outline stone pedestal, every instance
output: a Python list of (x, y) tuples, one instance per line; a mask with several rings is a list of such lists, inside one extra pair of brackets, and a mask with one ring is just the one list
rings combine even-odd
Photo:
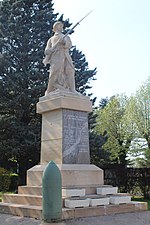
[(88, 125), (88, 114), (92, 109), (92, 105), (90, 101), (89, 97), (78, 94), (59, 92), (57, 92), (40, 98), (37, 107), (37, 113), (42, 114), (42, 123), (41, 146), (41, 160), (40, 164), (46, 164), (52, 160), (59, 164), (90, 164), (89, 146)]
[(61, 172), (62, 178), (62, 184), (63, 188), (74, 187), (74, 188), (83, 187), (86, 189), (86, 193), (96, 193), (96, 189), (99, 185), (103, 185), (104, 181), (103, 174), (103, 170), (102, 170), (94, 165), (90, 165), (89, 143), (88, 118), (88, 113), (92, 111), (92, 105), (88, 96), (84, 96), (80, 94), (74, 94), (74, 93), (58, 91), (42, 97), (39, 100), (37, 104), (37, 113), (42, 114), (42, 122), (41, 145), (41, 157), (40, 164), (28, 170), (27, 175), (27, 186), (42, 186), (42, 176), (45, 166), (52, 160), (57, 164)]
[[(98, 187), (104, 184), (103, 171), (103, 170), (94, 165), (88, 164), (57, 164), (62, 176), (62, 187), (65, 188), (74, 187), (79, 188), (83, 187), (88, 190), (88, 189), (93, 187), (94, 189), (94, 193), (96, 193), (96, 187)], [(27, 186), (42, 186), (42, 176), (46, 165), (42, 164), (44, 165), (37, 165), (33, 167), (27, 171)]]

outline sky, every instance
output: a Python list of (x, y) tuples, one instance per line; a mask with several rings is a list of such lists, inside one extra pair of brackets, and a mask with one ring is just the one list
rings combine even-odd
[(64, 15), (64, 19), (68, 18), (71, 23), (75, 24), (90, 11), (93, 10), (90, 15), (83, 20), (80, 25), (75, 28), (75, 32), (71, 36), (72, 43), (84, 54), (89, 65), (89, 69), (97, 68), (96, 81), (91, 82), (93, 96), (96, 96), (98, 101), (107, 96), (111, 97), (112, 95), (124, 93), (128, 95), (134, 94), (139, 87), (147, 80), (150, 75), (150, 0), (53, 0), (54, 6), (53, 5), (54, 11)]

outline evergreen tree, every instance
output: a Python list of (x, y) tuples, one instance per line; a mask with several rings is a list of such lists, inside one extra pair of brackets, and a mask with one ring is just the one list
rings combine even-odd
[[(94, 75), (96, 75), (96, 68), (93, 70), (89, 70), (88, 63), (86, 60), (85, 55), (80, 51), (75, 48), (77, 47), (73, 47), (71, 54), (72, 59), (74, 64), (75, 70), (75, 76), (76, 90), (81, 93), (84, 94), (86, 94), (86, 90), (91, 88), (90, 83), (91, 80), (95, 80)], [(95, 99), (92, 100), (95, 101)]]
[[(52, 26), (58, 20), (63, 21), (66, 32), (70, 26), (69, 20), (64, 20), (62, 15), (59, 17), (58, 13), (54, 13), (53, 4), (51, 0), (3, 0), (0, 10), (1, 14), (0, 19), (0, 46), (1, 50), (0, 61), (1, 72), (0, 77), (0, 147), (1, 155), (0, 164), (4, 167), (8, 166), (8, 159), (18, 166), (21, 179), (25, 178), (25, 171), (30, 167), (38, 163), (39, 162), (40, 146), (40, 133), (41, 121), (40, 116), (36, 114), (36, 104), (40, 96), (43, 96), (48, 82), (48, 76), (47, 69), (43, 66), (42, 61), (45, 45), (49, 37), (53, 35)], [(75, 67), (76, 73), (75, 75), (77, 90), (86, 95), (86, 89), (90, 88), (89, 81), (93, 79), (97, 69), (89, 70), (84, 54), (73, 47), (71, 53)]]

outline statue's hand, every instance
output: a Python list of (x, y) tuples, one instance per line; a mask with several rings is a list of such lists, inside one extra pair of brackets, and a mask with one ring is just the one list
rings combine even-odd
[(53, 51), (53, 48), (47, 48), (45, 51), (45, 55), (51, 55), (49, 54), (53, 53), (54, 49)]
[(59, 44), (65, 45), (66, 42), (64, 38), (62, 38), (59, 40)]

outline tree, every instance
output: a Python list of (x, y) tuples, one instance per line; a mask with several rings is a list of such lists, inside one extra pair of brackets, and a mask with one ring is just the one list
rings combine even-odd
[(136, 93), (135, 96), (134, 109), (133, 113), (134, 113), (135, 122), (137, 127), (137, 133), (139, 137), (144, 138), (147, 142), (148, 147), (150, 150), (150, 76), (147, 81), (142, 85), (140, 87)]
[(97, 134), (102, 134), (105, 132), (107, 135), (107, 141), (103, 146), (106, 150), (110, 152), (110, 157), (112, 162), (125, 165), (127, 164), (127, 160), (126, 156), (128, 155), (130, 160), (130, 156), (139, 157), (140, 155), (144, 157), (137, 159), (138, 164), (149, 167), (150, 138), (150, 104), (149, 106), (150, 100), (150, 77), (141, 87), (140, 87), (136, 93), (129, 98), (125, 96), (114, 96), (108, 100), (108, 104), (104, 108), (100, 107), (97, 112), (98, 114), (96, 130)]
[(123, 95), (118, 95), (110, 98), (107, 105), (103, 108), (98, 109), (97, 113), (98, 113), (96, 130), (97, 134), (106, 135), (107, 137), (107, 142), (103, 145), (104, 149), (110, 153), (110, 159), (112, 163), (122, 164), (122, 165), (126, 166), (127, 164), (126, 156), (132, 140), (132, 135), (127, 135), (127, 133), (125, 127), (126, 108), (128, 101), (127, 97)]
[[(129, 111), (130, 119), (128, 120), (128, 124), (133, 124), (134, 128), (134, 137), (135, 135), (134, 143), (132, 146), (130, 153), (131, 154), (138, 157), (135, 162), (139, 165), (137, 166), (149, 167), (150, 165), (150, 76), (147, 81), (142, 85), (141, 85), (137, 91), (134, 96), (131, 97), (130, 102), (131, 108)], [(142, 155), (141, 156), (141, 157), (138, 156)]]
[(71, 55), (75, 69), (75, 76), (76, 90), (81, 93), (84, 94), (86, 94), (86, 91), (89, 89), (91, 89), (90, 82), (90, 81), (95, 80), (96, 71), (96, 67), (94, 70), (89, 70), (88, 63), (86, 60), (85, 56), (81, 51), (77, 50), (75, 46), (72, 48)]
[[(45, 75), (45, 70), (42, 65), (40, 58), (42, 59), (42, 49), (45, 45), (44, 40), (47, 39), (51, 32), (52, 25), (56, 19), (57, 14), (53, 14), (52, 4), (51, 1), (17, 1), (14, 0), (10, 1), (3, 1), (1, 8), (1, 47), (2, 54), (1, 63), (2, 67), (0, 85), (0, 89), (1, 95), (0, 99), (1, 105), (0, 109), (1, 119), (1, 138), (0, 147), (4, 152), (1, 163), (4, 167), (9, 159), (17, 161), (17, 167), (19, 167), (20, 176), (25, 178), (25, 169), (39, 161), (40, 135), (40, 120), (38, 115), (36, 115), (35, 104), (44, 91), (46, 84), (47, 78)], [(49, 23), (49, 18), (51, 18), (51, 23)]]
[[(135, 159), (137, 167), (141, 167), (141, 168), (145, 167), (150, 168), (150, 149), (149, 148), (145, 148), (147, 149), (144, 149), (143, 157), (138, 157)], [(143, 149), (142, 150), (143, 152)]]
[[(28, 1), (24, 0), (3, 0), (0, 10), (1, 11), (0, 22), (0, 43), (1, 51), (0, 64), (1, 68), (0, 81), (0, 145), (1, 157), (0, 161), (1, 165), (5, 167), (9, 165), (8, 160), (13, 161), (19, 168), (19, 172), (22, 180), (25, 180), (25, 171), (30, 167), (38, 163), (39, 162), (40, 146), (40, 133), (41, 121), (40, 116), (36, 114), (36, 104), (40, 96), (44, 95), (48, 80), (47, 68), (43, 66), (42, 61), (45, 45), (48, 39), (53, 34), (52, 27), (56, 20), (64, 21), (65, 33), (70, 26), (69, 20), (64, 20), (62, 15), (59, 17), (58, 13), (54, 13), (53, 4), (51, 0), (32, 0)], [(76, 72), (76, 78), (77, 90), (78, 90), (86, 95), (86, 89), (90, 88), (89, 81), (93, 79), (96, 73), (96, 69), (90, 71), (84, 55), (74, 47), (73, 47), (71, 52)]]
[(110, 152), (103, 148), (103, 146), (107, 141), (107, 135), (105, 131), (103, 134), (96, 133), (95, 128), (97, 124), (97, 120), (98, 114), (97, 112), (101, 109), (104, 109), (105, 107), (108, 103), (108, 99), (107, 97), (105, 98), (100, 100), (99, 105), (99, 110), (98, 110), (96, 106), (94, 110), (93, 108), (93, 112), (92, 115), (94, 115), (91, 122), (92, 126), (89, 127), (90, 135), (90, 144), (91, 162), (92, 164), (96, 164), (98, 166), (102, 167), (102, 166), (110, 163)]

